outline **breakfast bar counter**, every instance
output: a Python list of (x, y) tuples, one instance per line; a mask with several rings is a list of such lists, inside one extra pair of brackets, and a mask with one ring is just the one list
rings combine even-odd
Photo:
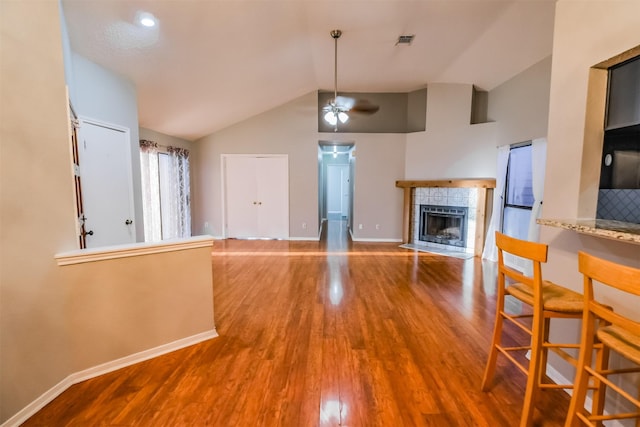
[(629, 223), (620, 221), (588, 218), (580, 219), (541, 219), (536, 220), (538, 224), (548, 226), (555, 227), (578, 232), (584, 234), (635, 244), (640, 244), (640, 224)]

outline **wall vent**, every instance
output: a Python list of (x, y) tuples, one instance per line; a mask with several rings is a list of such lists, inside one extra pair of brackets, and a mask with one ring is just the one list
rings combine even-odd
[(400, 35), (396, 44), (397, 45), (402, 44), (409, 45), (411, 44), (415, 36), (416, 35)]

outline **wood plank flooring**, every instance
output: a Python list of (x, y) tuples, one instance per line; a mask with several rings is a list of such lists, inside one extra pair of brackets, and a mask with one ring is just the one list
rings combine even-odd
[[(477, 258), (466, 260), (401, 249), (397, 244), (348, 242), (343, 221), (330, 221), (321, 242), (267, 241), (216, 241), (212, 258), (215, 318), (220, 337), (73, 386), (27, 421), (24, 426), (405, 426), (516, 426), (520, 415), (525, 379), (521, 373), (500, 358), (493, 389), (488, 393), (479, 391), (493, 324), (495, 274)], [(569, 400), (563, 391), (543, 391), (535, 418), (538, 426), (562, 426)]]

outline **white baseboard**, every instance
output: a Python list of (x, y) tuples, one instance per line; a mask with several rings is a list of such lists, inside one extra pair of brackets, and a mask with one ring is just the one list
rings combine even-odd
[(291, 237), (287, 240), (294, 241), (319, 241), (320, 239), (319, 235), (318, 237)]
[(390, 243), (402, 243), (402, 239), (398, 239), (384, 238), (385, 239), (377, 238), (353, 238), (353, 235), (352, 237), (352, 241), (357, 242), (369, 242)]
[(17, 427), (23, 423), (66, 390), (71, 386), (80, 382), (147, 360), (187, 347), (218, 336), (217, 332), (214, 328), (213, 330), (208, 331), (165, 344), (160, 346), (127, 356), (82, 371), (76, 372), (71, 374), (3, 423), (0, 427)]

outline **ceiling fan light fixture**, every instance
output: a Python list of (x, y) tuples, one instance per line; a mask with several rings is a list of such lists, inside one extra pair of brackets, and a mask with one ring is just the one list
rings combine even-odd
[(328, 111), (324, 116), (324, 120), (330, 124), (330, 125), (335, 126), (337, 123), (337, 118), (333, 111)]
[(138, 12), (136, 17), (139, 24), (145, 27), (149, 28), (153, 27), (157, 25), (157, 20), (154, 15), (148, 12), (141, 11), (139, 12)]
[(343, 124), (347, 122), (349, 119), (349, 117), (347, 113), (342, 111), (333, 111), (333, 110), (325, 113), (324, 118), (325, 121), (331, 125), (334, 126), (338, 123), (338, 121)]
[(355, 100), (345, 97), (338, 97), (337, 82), (337, 42), (343, 33), (339, 30), (334, 30), (329, 33), (334, 40), (334, 88), (333, 99), (323, 107), (324, 114), (323, 117), (325, 121), (334, 127), (334, 132), (338, 132), (338, 123), (345, 124), (350, 119), (349, 112), (368, 114), (373, 114), (380, 108), (364, 100)]

